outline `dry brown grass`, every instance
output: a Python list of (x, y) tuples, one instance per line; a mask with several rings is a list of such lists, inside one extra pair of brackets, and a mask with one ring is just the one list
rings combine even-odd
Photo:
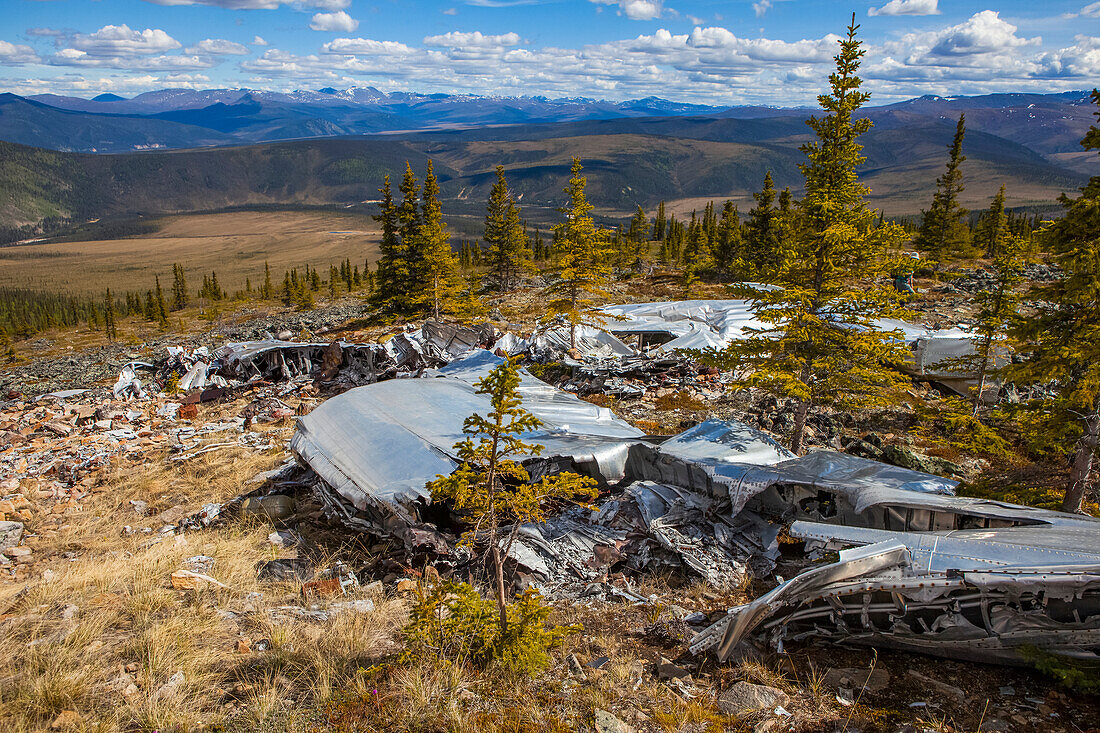
[[(227, 449), (181, 465), (155, 460), (141, 467), (114, 466), (80, 513), (65, 516), (60, 529), (41, 527), (34, 581), (0, 588), (0, 716), (0, 729), (18, 731), (46, 730), (62, 711), (76, 711), (83, 729), (100, 731), (190, 729), (214, 723), (231, 723), (243, 730), (292, 730), (289, 713), (305, 700), (320, 700), (351, 685), (359, 667), (390, 651), (406, 613), (401, 601), (375, 597), (376, 611), (368, 614), (346, 612), (319, 622), (273, 611), (279, 606), (298, 601), (296, 587), (259, 582), (255, 566), (277, 554), (266, 539), (271, 527), (236, 523), (217, 529), (174, 536), (120, 533), (123, 524), (141, 524), (128, 502), (140, 498), (159, 510), (178, 504), (191, 506), (240, 494), (247, 479), (277, 462), (278, 457)], [(169, 575), (195, 554), (214, 557), (213, 576), (226, 586), (192, 591), (174, 590)], [(268, 652), (238, 653), (238, 639), (268, 640)], [(71, 562), (56, 553), (73, 553)]]
[(378, 233), (377, 224), (367, 216), (342, 212), (282, 211), (179, 215), (163, 218), (163, 228), (156, 233), (127, 239), (34, 245), (10, 249), (0, 261), (0, 286), (32, 287), (51, 292), (99, 294), (108, 286), (117, 293), (152, 288), (155, 275), (160, 274), (162, 286), (170, 290), (173, 263), (185, 263), (190, 284), (197, 290), (204, 272), (216, 271), (222, 287), (230, 291), (244, 290), (246, 276), (255, 288), (263, 283), (265, 261), (269, 262), (276, 287), (281, 284), (284, 270), (309, 264), (322, 270), (349, 258), (362, 269), (364, 257), (376, 260)]

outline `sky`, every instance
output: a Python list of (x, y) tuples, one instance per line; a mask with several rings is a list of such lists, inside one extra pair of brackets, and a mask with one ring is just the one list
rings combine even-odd
[(810, 105), (826, 85), (837, 41), (854, 12), (866, 53), (860, 73), (874, 105), (927, 94), (970, 95), (1002, 91), (1048, 92), (1087, 89), (1100, 82), (1100, 3), (1087, 0), (959, 0), (463, 0), (0, 0), (0, 90), (25, 95), (46, 93), (91, 97), (108, 91), (125, 97), (160, 88), (244, 88), (282, 91), (372, 86), (380, 90), (503, 96), (582, 97), (619, 100), (656, 96), (671, 100), (719, 105), (757, 104)]

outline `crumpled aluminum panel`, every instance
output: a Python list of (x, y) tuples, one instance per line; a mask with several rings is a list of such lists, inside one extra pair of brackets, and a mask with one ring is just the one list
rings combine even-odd
[[(795, 521), (789, 533), (829, 548), (856, 545), (841, 551), (838, 562), (811, 568), (750, 603), (731, 610), (728, 616), (697, 635), (691, 644), (694, 652), (713, 650), (722, 659), (729, 658), (750, 635), (762, 637), (780, 650), (786, 641), (815, 639), (901, 649), (955, 658), (1014, 664), (1027, 663), (1021, 648), (1032, 645), (1048, 652), (1097, 660), (1100, 656), (1100, 540), (1096, 522), (1064, 515), (1064, 522), (1038, 527), (919, 533), (898, 532)], [(1076, 540), (1086, 542), (1075, 551), (1070, 547)]]
[[(299, 420), (290, 448), (328, 484), (359, 509), (388, 508), (403, 519), (412, 520), (410, 506), (415, 500), (429, 498), (425, 483), (458, 467), (451, 448), (463, 438), (462, 423), (469, 414), (489, 412), (488, 397), (477, 394), (473, 383), (502, 360), (483, 350), (475, 350), (429, 378), (391, 380), (356, 388), (324, 402)], [(610, 473), (625, 466), (627, 446), (643, 437), (641, 432), (602, 408), (555, 389), (524, 373), (520, 390), (525, 408), (544, 422), (544, 427), (523, 436), (527, 441), (544, 446), (546, 456), (569, 456)]]

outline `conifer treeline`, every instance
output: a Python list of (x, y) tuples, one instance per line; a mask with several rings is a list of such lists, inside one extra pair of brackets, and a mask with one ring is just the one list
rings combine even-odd
[(65, 295), (20, 288), (0, 287), (0, 344), (6, 349), (11, 340), (28, 338), (47, 329), (85, 325), (95, 330), (102, 330), (109, 339), (117, 338), (119, 320), (134, 317), (157, 323), (164, 329), (168, 326), (170, 314), (197, 304), (205, 308), (214, 308), (223, 301), (266, 300), (280, 299), (283, 303), (305, 309), (315, 307), (314, 294), (324, 288), (333, 299), (344, 293), (365, 289), (369, 293), (373, 288), (374, 279), (368, 261), (364, 260), (362, 268), (347, 258), (338, 266), (330, 264), (327, 280), (322, 279), (317, 268), (307, 264), (286, 271), (281, 289), (274, 286), (270, 267), (266, 262), (260, 286), (253, 288), (251, 278), (246, 278), (244, 289), (230, 293), (221, 284), (215, 271), (201, 273), (201, 286), (193, 290), (189, 288), (185, 267), (178, 263), (172, 265), (172, 282), (170, 290), (163, 287), (160, 275), (155, 275), (153, 285), (145, 291), (126, 291), (119, 295), (108, 288), (102, 297)]

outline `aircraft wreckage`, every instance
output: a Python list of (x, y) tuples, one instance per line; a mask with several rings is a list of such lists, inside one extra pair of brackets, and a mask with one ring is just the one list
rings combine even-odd
[[(607, 410), (550, 386), (523, 371), (520, 391), (524, 406), (544, 423), (523, 439), (544, 446), (542, 455), (524, 462), (533, 478), (568, 469), (598, 479), (602, 495), (595, 508), (567, 507), (544, 524), (523, 526), (509, 556), (517, 579), (552, 594), (645, 600), (631, 591), (601, 581), (611, 573), (650, 572), (667, 567), (718, 586), (730, 586), (748, 573), (761, 578), (774, 572), (781, 531), (807, 544), (809, 568), (695, 635), (691, 649), (727, 659), (763, 641), (780, 650), (785, 644), (811, 639), (905, 649), (943, 656), (1003, 663), (1026, 663), (1027, 648), (1095, 660), (1100, 649), (1100, 520), (954, 495), (955, 481), (823, 449), (798, 458), (760, 431), (732, 421), (707, 421), (668, 439), (648, 437)], [(468, 414), (488, 411), (488, 400), (473, 385), (502, 359), (483, 349), (471, 348), (442, 368), (421, 370), (420, 378), (392, 379), (352, 389), (328, 400), (300, 419), (290, 447), (316, 475), (315, 487), (329, 510), (351, 527), (401, 540), (407, 548), (459, 566), (464, 558), (425, 490), (426, 482), (459, 466), (452, 450)]]

